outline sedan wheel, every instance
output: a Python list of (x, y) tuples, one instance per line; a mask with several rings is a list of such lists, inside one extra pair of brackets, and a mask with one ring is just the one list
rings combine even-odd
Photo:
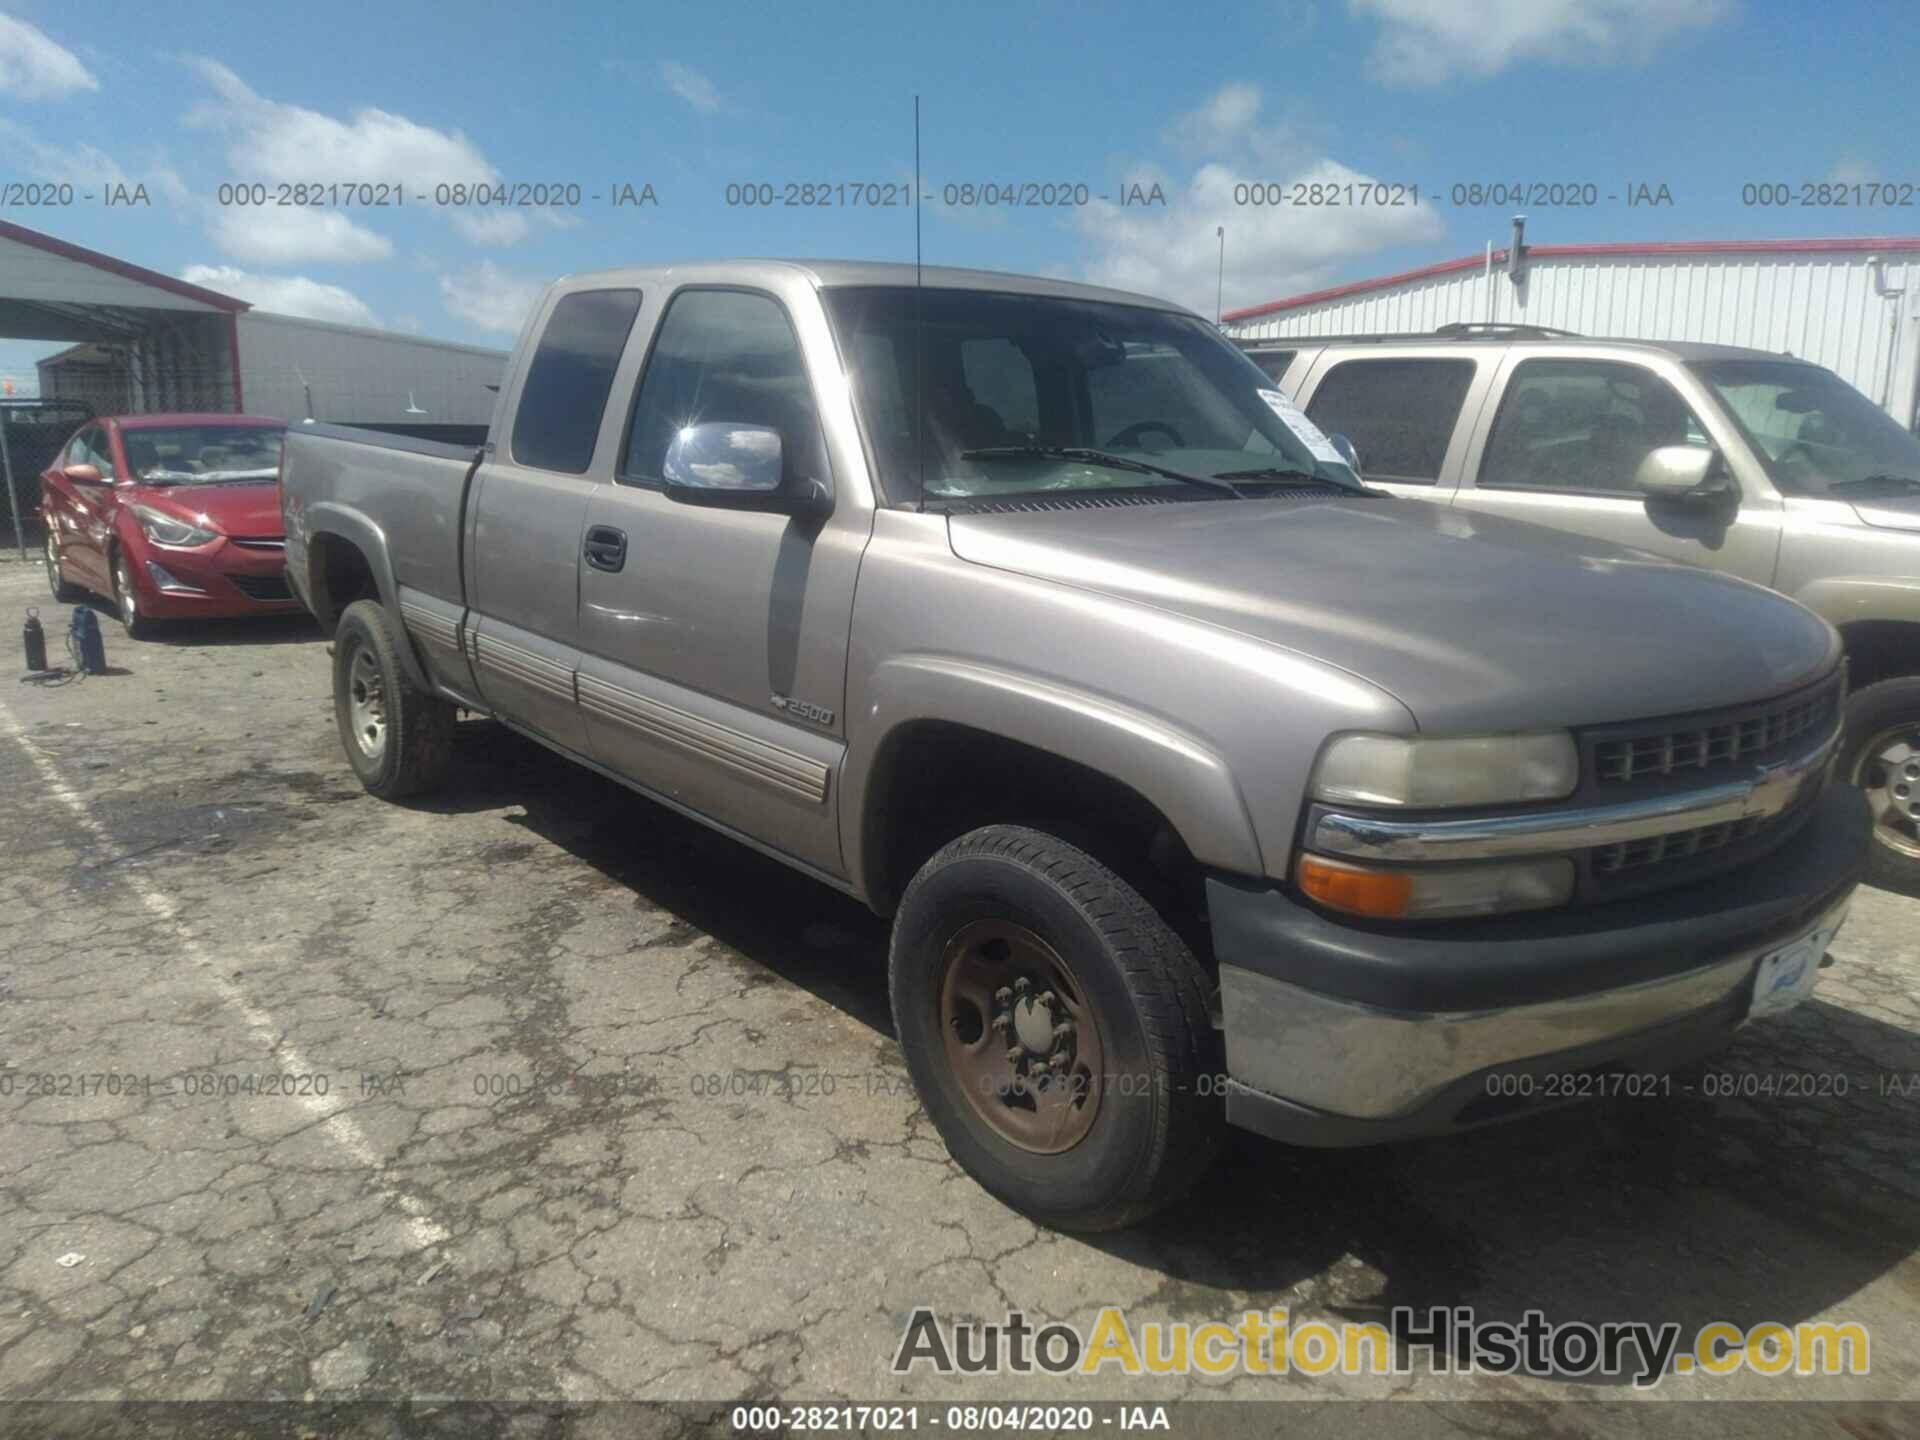
[(135, 639), (152, 638), (155, 624), (140, 611), (137, 593), (134, 587), (130, 570), (124, 552), (115, 553), (113, 564), (114, 602), (120, 619), (129, 637)]

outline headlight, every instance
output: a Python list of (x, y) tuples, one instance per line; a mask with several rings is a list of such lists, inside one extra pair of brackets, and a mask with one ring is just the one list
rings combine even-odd
[(130, 507), (146, 537), (157, 544), (178, 547), (194, 547), (207, 544), (218, 537), (218, 532), (200, 527), (145, 506), (136, 504)]
[(1571, 734), (1559, 731), (1529, 734), (1432, 738), (1358, 734), (1341, 737), (1325, 748), (1313, 775), (1312, 792), (1319, 800), (1410, 808), (1444, 807), (1558, 799), (1571, 795), (1579, 782), (1579, 757)]
[(1397, 869), (1357, 865), (1304, 854), (1295, 869), (1301, 892), (1329, 908), (1374, 918), (1402, 920), (1443, 919), (1547, 908), (1566, 903), (1574, 890), (1574, 870), (1571, 860), (1557, 857), (1542, 860)]

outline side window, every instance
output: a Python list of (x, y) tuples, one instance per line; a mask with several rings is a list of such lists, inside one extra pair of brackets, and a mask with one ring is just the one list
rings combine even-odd
[(1277, 384), (1285, 374), (1298, 352), (1294, 350), (1268, 351), (1249, 352), (1249, 356), (1270, 379)]
[(563, 297), (555, 306), (531, 362), (518, 403), (510, 446), (515, 461), (530, 467), (572, 474), (583, 474), (589, 467), (612, 380), (642, 297), (636, 289), (575, 292)]
[(1481, 486), (1638, 495), (1631, 484), (1637, 468), (1651, 450), (1664, 446), (1706, 443), (1706, 431), (1671, 386), (1643, 366), (1607, 361), (1542, 359), (1521, 362), (1508, 383), (1487, 442), (1477, 483)]
[(959, 346), (962, 374), (975, 400), (995, 412), (1005, 430), (1034, 437), (1039, 433), (1039, 395), (1030, 359), (1008, 339), (995, 337), (963, 340)]
[(788, 473), (825, 478), (828, 474), (824, 444), (799, 342), (782, 307), (765, 294), (725, 290), (687, 290), (671, 301), (638, 387), (619, 479), (627, 483), (658, 484), (667, 447), (677, 429), (695, 422), (727, 422), (771, 427), (779, 432)]
[(1345, 434), (1357, 446), (1364, 475), (1379, 480), (1432, 484), (1439, 479), (1446, 452), (1475, 371), (1475, 362), (1468, 359), (1382, 359), (1345, 361), (1334, 366), (1317, 387), (1307, 408), (1308, 417), (1326, 434)]
[(63, 463), (69, 465), (88, 464), (96, 466), (103, 478), (110, 481), (115, 478), (111, 455), (111, 447), (102, 428), (94, 426), (81, 431), (69, 446)]

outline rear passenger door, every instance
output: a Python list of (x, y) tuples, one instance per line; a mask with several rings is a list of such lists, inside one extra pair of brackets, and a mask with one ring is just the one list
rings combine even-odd
[(1607, 356), (1554, 353), (1510, 357), (1502, 366), (1497, 404), (1489, 406), (1467, 459), (1473, 482), (1457, 492), (1457, 506), (1581, 533), (1765, 584), (1771, 584), (1780, 538), (1780, 501), (1771, 494), (1741, 493), (1731, 471), (1721, 470), (1736, 488), (1721, 502), (1651, 497), (1634, 488), (1634, 474), (1651, 449), (1676, 445), (1718, 448), (1723, 455), (1738, 453), (1739, 440), (1716, 412), (1704, 417), (1654, 365)]
[(642, 299), (638, 289), (616, 288), (562, 293), (539, 327), (539, 344), (514, 384), (519, 388), (508, 435), (494, 439), (474, 483), (474, 520), (469, 530), (467, 651), (477, 686), (488, 705), (506, 717), (575, 752), (590, 750), (576, 698), (576, 675), (579, 665), (579, 567), (593, 472), (611, 469), (611, 455), (595, 457), (612, 382)]
[(1486, 390), (1480, 361), (1469, 355), (1362, 355), (1334, 352), (1306, 382), (1303, 409), (1325, 434), (1345, 434), (1356, 448), (1364, 481), (1397, 493), (1446, 502), (1457, 484), (1472, 427)]

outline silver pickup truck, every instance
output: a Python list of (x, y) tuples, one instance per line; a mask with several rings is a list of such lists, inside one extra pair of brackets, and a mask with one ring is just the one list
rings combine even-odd
[(1828, 781), (1846, 679), (1829, 623), (1765, 589), (1594, 541), (1370, 491), (1263, 373), (1196, 315), (1154, 299), (1038, 278), (875, 264), (744, 261), (614, 271), (559, 281), (531, 314), (479, 453), (319, 425), (292, 427), (282, 477), (289, 579), (334, 641), (336, 711), (349, 762), (372, 793), (397, 799), (442, 779), (457, 712), (490, 716), (609, 778), (771, 854), (893, 918), (889, 979), (897, 1036), (923, 1105), (956, 1159), (996, 1195), (1047, 1223), (1084, 1230), (1129, 1224), (1193, 1183), (1227, 1121), (1291, 1142), (1338, 1146), (1455, 1130), (1595, 1090), (1593, 1077), (1664, 1071), (1808, 994), (1861, 873), (1868, 825), (1860, 792)]

